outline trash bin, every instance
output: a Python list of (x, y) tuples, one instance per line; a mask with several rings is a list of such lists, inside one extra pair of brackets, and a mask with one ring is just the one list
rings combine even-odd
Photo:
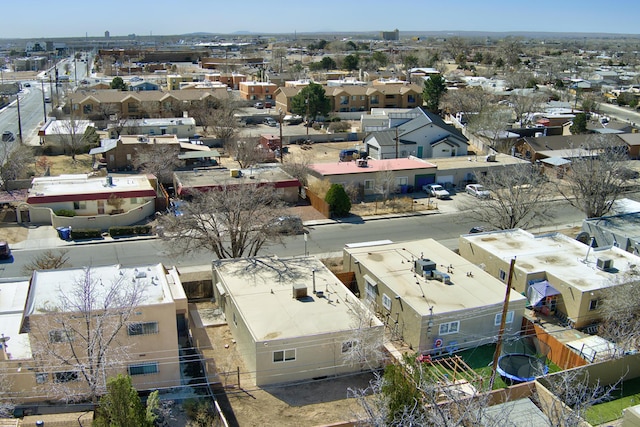
[(71, 232), (71, 228), (69, 227), (57, 227), (56, 229), (58, 232), (59, 237), (64, 240), (70, 240)]

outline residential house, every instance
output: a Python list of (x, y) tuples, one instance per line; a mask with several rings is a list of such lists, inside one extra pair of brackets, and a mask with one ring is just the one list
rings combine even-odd
[(580, 149), (586, 145), (601, 144), (624, 148), (627, 151), (627, 144), (616, 134), (593, 135), (587, 134), (581, 134), (577, 135), (559, 135), (549, 136), (527, 137), (521, 138), (517, 140), (514, 146), (514, 153), (520, 157), (535, 163), (544, 159), (551, 158), (563, 158), (569, 160), (572, 158), (585, 155), (585, 151)]
[(297, 203), (300, 182), (276, 165), (264, 164), (245, 169), (207, 168), (197, 168), (192, 171), (174, 171), (174, 187), (177, 195), (181, 197), (188, 197), (195, 191), (209, 191), (213, 189), (229, 186), (254, 185), (270, 185), (274, 186), (281, 199), (289, 203)]
[(102, 160), (100, 164), (105, 165), (108, 171), (130, 171), (137, 168), (136, 163), (136, 157), (142, 153), (151, 151), (156, 145), (162, 145), (171, 147), (177, 157), (181, 153), (195, 151), (202, 152), (204, 156), (211, 151), (209, 147), (199, 144), (195, 144), (188, 142), (182, 142), (173, 134), (166, 134), (153, 136), (141, 135), (122, 135), (117, 139), (106, 139), (101, 141), (101, 146), (90, 150), (90, 155), (100, 155)]
[(360, 159), (344, 162), (318, 163), (309, 165), (309, 182), (328, 180), (333, 184), (341, 184), (346, 187), (353, 186), (359, 188), (364, 196), (371, 195), (387, 191), (391, 193), (408, 191), (410, 186), (416, 189), (420, 189), (424, 185), (436, 182), (436, 165), (414, 158), (399, 158), (382, 160), (368, 159)]
[(186, 82), (190, 83), (194, 81), (194, 77), (191, 75), (187, 76), (170, 74), (166, 76), (167, 82), (167, 90), (181, 90), (181, 84)]
[(219, 82), (225, 84), (229, 88), (233, 90), (239, 90), (239, 83), (247, 81), (247, 77), (243, 74), (237, 73), (208, 73), (203, 75), (204, 81)]
[(631, 133), (626, 133), (617, 135), (621, 140), (625, 142), (628, 147), (629, 158), (636, 160), (640, 159), (640, 133), (636, 132)]
[(52, 154), (62, 154), (74, 148), (79, 151), (89, 143), (83, 142), (86, 130), (90, 127), (95, 128), (95, 123), (89, 120), (76, 119), (70, 120), (67, 119), (59, 120), (52, 118), (47, 120), (43, 126), (39, 129), (38, 134), (40, 140), (40, 144), (48, 147)]
[(196, 133), (196, 123), (194, 118), (190, 117), (176, 118), (157, 118), (135, 119), (129, 119), (117, 124), (110, 124), (107, 128), (111, 139), (116, 139), (121, 135), (146, 135), (151, 136), (174, 135), (178, 138), (186, 139), (193, 137)]
[[(59, 339), (59, 347), (67, 345), (59, 332), (61, 319), (71, 323), (78, 313), (64, 305), (64, 298), (72, 300), (79, 281), (84, 280), (85, 268), (69, 268), (65, 269), (36, 271), (29, 280), (4, 279), (0, 285), (0, 291), (4, 297), (0, 301), (0, 329), (4, 338), (0, 355), (0, 367), (7, 379), (14, 402), (44, 401), (54, 397), (50, 394), (53, 383), (72, 382), (79, 388), (86, 387), (86, 383), (79, 378), (78, 368), (71, 357), (68, 364), (63, 364), (51, 354), (41, 350), (55, 339)], [(120, 374), (131, 375), (134, 387), (141, 390), (181, 386), (178, 335), (187, 333), (187, 301), (177, 269), (173, 268), (167, 269), (161, 264), (150, 265), (125, 267), (118, 265), (91, 267), (91, 279), (95, 284), (120, 282), (137, 284), (144, 287), (141, 299), (128, 323), (117, 334), (113, 344), (121, 348), (128, 348), (126, 354), (121, 354), (106, 368), (105, 376), (110, 377)], [(86, 351), (80, 337), (75, 351)], [(104, 295), (96, 295), (98, 308)]]
[[(640, 212), (637, 211), (594, 218), (587, 218), (583, 220), (582, 230), (588, 234), (584, 236), (586, 241), (596, 247), (607, 247), (612, 246), (620, 248), (635, 255), (640, 255)], [(594, 239), (592, 243), (590, 239)]]
[(467, 156), (469, 142), (467, 138), (456, 128), (446, 123), (437, 115), (419, 107), (407, 112), (402, 110), (396, 114), (391, 110), (384, 110), (384, 114), (388, 114), (388, 120), (383, 120), (383, 125), (389, 126), (387, 130), (380, 130), (372, 132), (364, 139), (366, 150), (371, 158), (378, 159), (385, 159), (412, 156), (419, 158), (436, 158), (462, 156)]
[(536, 307), (545, 314), (554, 314), (576, 328), (584, 328), (597, 323), (601, 317), (599, 305), (603, 289), (614, 285), (627, 283), (629, 274), (640, 262), (640, 258), (616, 247), (604, 248), (593, 248), (577, 240), (558, 233), (535, 236), (523, 230), (515, 229), (464, 235), (459, 237), (459, 254), (472, 263), (482, 266), (485, 271), (505, 283), (508, 281), (509, 266), (512, 259), (516, 258), (511, 287), (527, 296), (531, 305)]
[[(213, 278), (215, 298), (225, 316), (237, 347), (245, 362), (245, 371), (251, 372), (257, 386), (312, 379), (358, 372), (364, 368), (378, 367), (380, 361), (372, 354), (372, 359), (366, 360), (367, 345), (382, 344), (383, 326), (341, 282), (315, 257), (280, 258), (250, 258), (213, 261)], [(357, 361), (352, 357), (358, 352)]]
[(129, 87), (129, 91), (135, 92), (146, 91), (156, 91), (160, 90), (160, 86), (158, 84), (148, 81), (140, 81), (138, 82), (130, 82)]
[[(153, 175), (130, 175), (98, 176), (94, 174), (77, 174), (43, 177), (35, 177), (32, 182), (25, 205), (20, 206), (19, 210), (28, 210), (29, 214), (26, 221), (35, 224), (49, 224), (55, 227), (64, 226), (72, 226), (77, 229), (96, 228), (105, 230), (112, 226), (133, 225), (154, 214), (156, 210), (157, 180)], [(60, 216), (55, 213), (60, 210), (73, 211), (77, 216)]]
[(274, 83), (268, 82), (244, 81), (239, 83), (239, 93), (241, 99), (253, 101), (270, 101), (275, 102), (275, 92), (278, 87)]
[(113, 116), (120, 118), (174, 117), (180, 115), (192, 105), (199, 103), (208, 102), (214, 104), (219, 100), (229, 98), (227, 89), (217, 89), (180, 91), (144, 91), (138, 92), (111, 90), (97, 91), (79, 91), (69, 95), (69, 103), (74, 115), (82, 119), (106, 120)]
[[(378, 316), (390, 330), (392, 339), (401, 339), (412, 349), (423, 354), (442, 354), (494, 342), (500, 325), (506, 289), (505, 285), (469, 261), (463, 258), (432, 239), (422, 239), (407, 242), (397, 243), (386, 241), (347, 244), (343, 251), (343, 270), (354, 273), (360, 297), (373, 305)], [(507, 333), (514, 336), (520, 331), (527, 298), (511, 290), (506, 320)]]

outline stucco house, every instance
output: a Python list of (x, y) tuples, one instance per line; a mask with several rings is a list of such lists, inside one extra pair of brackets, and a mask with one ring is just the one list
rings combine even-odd
[[(54, 384), (63, 382), (75, 389), (86, 389), (86, 383), (79, 378), (79, 370), (71, 357), (66, 365), (47, 352), (43, 352), (42, 348), (52, 343), (60, 347), (68, 345), (64, 339), (71, 339), (73, 332), (60, 332), (61, 319), (68, 323), (71, 329), (76, 326), (79, 311), (65, 308), (65, 298), (71, 298), (79, 280), (83, 280), (85, 272), (83, 268), (35, 271), (30, 279), (13, 279), (0, 281), (0, 290), (3, 296), (0, 300), (0, 330), (6, 339), (2, 342), (0, 354), (0, 368), (9, 380), (10, 391), (15, 402), (44, 401), (54, 397), (47, 392)], [(120, 374), (131, 375), (134, 387), (140, 390), (181, 386), (178, 334), (187, 332), (187, 301), (177, 269), (157, 264), (152, 265), (125, 267), (118, 265), (91, 267), (91, 280), (97, 283), (136, 282), (144, 289), (139, 303), (132, 316), (117, 334), (114, 345), (128, 349), (126, 356), (119, 354), (116, 362), (105, 368), (105, 376), (110, 377)], [(76, 351), (83, 352), (82, 339), (77, 339)], [(96, 296), (98, 300), (105, 297), (98, 292)]]
[[(347, 244), (343, 250), (343, 269), (354, 274), (360, 298), (373, 304), (376, 314), (390, 330), (392, 339), (402, 340), (414, 350), (424, 354), (438, 355), (493, 342), (499, 329), (505, 296), (505, 285), (469, 261), (463, 258), (432, 239), (423, 239), (406, 242), (396, 243), (389, 241), (366, 242)], [(521, 328), (526, 299), (515, 291), (510, 291), (506, 321), (507, 333), (518, 334)]]
[(461, 256), (477, 265), (481, 265), (486, 272), (506, 283), (508, 279), (509, 266), (512, 258), (517, 257), (511, 286), (518, 292), (528, 296), (530, 304), (546, 314), (554, 314), (575, 328), (586, 328), (596, 324), (601, 317), (599, 302), (603, 289), (612, 285), (626, 283), (632, 275), (628, 275), (640, 262), (640, 258), (618, 247), (593, 248), (567, 236), (557, 233), (535, 236), (521, 229), (515, 229), (463, 235), (459, 239), (459, 251)]
[(219, 260), (213, 262), (213, 278), (215, 298), (223, 312), (240, 353), (244, 359), (246, 371), (251, 373), (256, 385), (261, 386), (357, 372), (363, 369), (379, 366), (380, 360), (375, 357), (376, 351), (368, 353), (367, 346), (382, 345), (383, 326), (341, 282), (315, 257), (280, 258), (252, 258)]
[(385, 111), (389, 118), (382, 120), (379, 130), (373, 131), (364, 139), (366, 150), (371, 158), (380, 159), (399, 158), (413, 156), (420, 158), (436, 158), (460, 156), (467, 156), (469, 141), (459, 130), (443, 121), (439, 116), (428, 111), (421, 107), (417, 107), (408, 112), (401, 112), (395, 115), (391, 110)]

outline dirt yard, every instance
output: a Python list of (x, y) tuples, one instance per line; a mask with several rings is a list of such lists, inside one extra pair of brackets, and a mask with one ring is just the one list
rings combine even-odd
[[(227, 325), (208, 327), (206, 330), (212, 349), (205, 357), (214, 357), (220, 380), (223, 384), (239, 425), (250, 426), (276, 425), (281, 426), (305, 426), (324, 425), (355, 419), (359, 409), (358, 403), (353, 399), (347, 398), (347, 388), (367, 388), (372, 374), (362, 374), (322, 380), (312, 380), (293, 385), (277, 386), (261, 388), (257, 387), (249, 375)], [(213, 305), (209, 303), (197, 303), (198, 309), (211, 309)], [(240, 384), (238, 387), (237, 371), (240, 367)]]

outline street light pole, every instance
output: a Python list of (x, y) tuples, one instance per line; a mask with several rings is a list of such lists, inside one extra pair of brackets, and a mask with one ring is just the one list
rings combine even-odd
[(21, 121), (20, 104), (19, 98), (19, 94), (16, 95), (17, 104), (18, 122), (19, 136), (20, 140), (20, 144), (23, 144), (23, 137)]
[(282, 164), (283, 162), (283, 132), (282, 128), (283, 124), (283, 112), (281, 108), (278, 109), (279, 117), (279, 137), (280, 137), (279, 141), (280, 161)]
[(45, 124), (46, 122), (46, 106), (45, 97), (44, 80), (41, 80), (42, 101), (43, 105), (43, 120)]

